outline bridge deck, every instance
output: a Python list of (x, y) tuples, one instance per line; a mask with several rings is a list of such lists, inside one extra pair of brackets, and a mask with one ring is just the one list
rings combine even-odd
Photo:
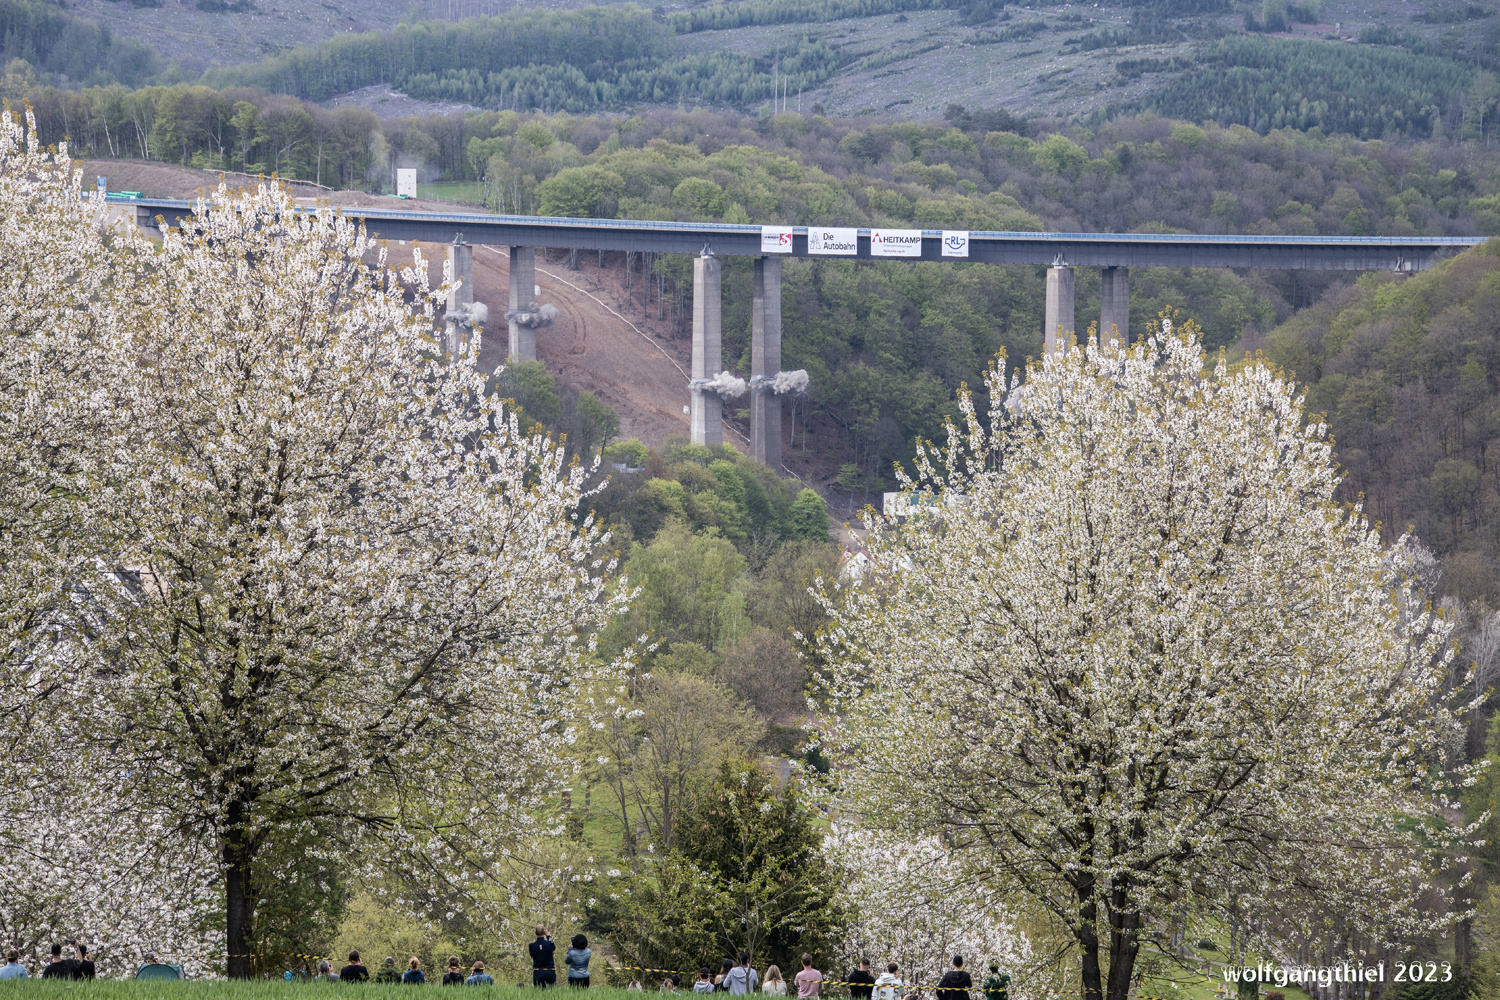
[[(1448, 255), (1484, 242), (1484, 237), (1362, 237), (1000, 232), (969, 232), (969, 261), (992, 263), (1135, 267), (1144, 266), (1370, 270), (1422, 270)], [(346, 216), (362, 219), (373, 234), (386, 239), (451, 242), (459, 233), (468, 243), (592, 250), (622, 250), (697, 254), (707, 247), (716, 255), (762, 255), (760, 226), (745, 225), (538, 217), (459, 213), (409, 212), (396, 209), (342, 208)], [(168, 224), (177, 224), (194, 209), (191, 201), (110, 197), (111, 204), (133, 204), (143, 225), (160, 215)], [(940, 231), (924, 229), (920, 259), (956, 261), (941, 255)], [(807, 248), (807, 227), (794, 227), (792, 253), (778, 256), (810, 257)], [(870, 258), (870, 229), (860, 228), (856, 258)]]

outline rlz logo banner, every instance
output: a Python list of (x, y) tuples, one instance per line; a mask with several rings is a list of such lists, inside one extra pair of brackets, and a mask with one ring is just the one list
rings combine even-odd
[(761, 253), (781, 253), (790, 254), (793, 250), (793, 227), (783, 227), (761, 226)]
[(969, 257), (969, 231), (942, 231), (940, 240), (942, 257)]
[(808, 253), (813, 254), (838, 255), (856, 255), (858, 249), (857, 236), (858, 230), (853, 228), (828, 228), (808, 227)]
[(877, 257), (920, 257), (922, 252), (922, 230), (893, 230), (871, 229), (871, 255)]

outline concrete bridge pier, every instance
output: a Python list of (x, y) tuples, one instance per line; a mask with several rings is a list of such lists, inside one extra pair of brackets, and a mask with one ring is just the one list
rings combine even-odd
[[(692, 379), (709, 379), (722, 370), (722, 303), (721, 299), (722, 265), (719, 259), (705, 254), (694, 259), (693, 326), (691, 372)], [(690, 439), (692, 443), (712, 446), (722, 444), (722, 398), (712, 389), (692, 388), (690, 406)]]
[(760, 257), (755, 260), (753, 283), (750, 453), (752, 458), (778, 470), (781, 464), (781, 401), (768, 382), (757, 381), (755, 377), (775, 377), (781, 370), (781, 259), (773, 257)]
[(1117, 340), (1121, 349), (1129, 346), (1129, 311), (1128, 268), (1121, 266), (1110, 266), (1101, 269), (1101, 314), (1098, 332), (1101, 347), (1107, 347), (1112, 340)]
[(454, 318), (460, 314), (467, 314), (474, 301), (473, 246), (463, 242), (461, 236), (455, 236), (455, 241), (446, 247), (446, 272), (453, 285), (447, 294), (445, 306), (449, 317), (446, 324), (446, 343), (444, 347), (447, 352), (455, 355), (460, 351), (463, 325)]
[(1064, 351), (1073, 344), (1075, 332), (1075, 281), (1072, 267), (1059, 262), (1048, 268), (1046, 283), (1044, 340), (1044, 354), (1050, 355)]
[[(535, 300), (535, 259), (534, 248), (527, 246), (511, 246), (510, 251), (509, 282), (509, 310), (525, 310), (533, 307)], [(509, 343), (508, 356), (511, 361), (523, 362), (536, 360), (536, 328), (521, 325), (513, 319), (508, 322)]]

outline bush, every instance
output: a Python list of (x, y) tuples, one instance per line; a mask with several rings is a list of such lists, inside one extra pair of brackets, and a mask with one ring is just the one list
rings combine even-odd
[(791, 514), (793, 531), (796, 537), (822, 539), (827, 537), (829, 526), (829, 518), (823, 498), (813, 490), (805, 488), (798, 493), (793, 504)]

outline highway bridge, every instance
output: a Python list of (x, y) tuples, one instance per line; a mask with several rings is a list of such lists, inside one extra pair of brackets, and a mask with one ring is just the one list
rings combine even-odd
[[(755, 256), (751, 389), (751, 456), (780, 468), (780, 406), (769, 385), (781, 366), (780, 260), (787, 257), (917, 260), (1047, 265), (1044, 349), (1050, 353), (1075, 333), (1073, 268), (1102, 268), (1100, 334), (1128, 334), (1128, 268), (1146, 266), (1421, 271), (1443, 258), (1483, 242), (1483, 237), (1368, 237), (999, 232), (764, 226), (401, 211), (393, 208), (340, 208), (347, 217), (360, 219), (377, 238), (448, 244), (455, 275), (472, 274), (472, 244), (500, 245), (511, 249), (510, 311), (525, 310), (532, 302), (535, 247), (694, 254), (691, 432), (693, 442), (715, 444), (722, 442), (722, 398), (706, 384), (721, 368), (721, 256)], [(139, 225), (178, 225), (193, 212), (194, 202), (110, 196), (111, 205), (133, 205)], [(510, 355), (523, 360), (535, 359), (535, 332), (511, 320)], [(450, 307), (463, 303), (464, 288)]]

